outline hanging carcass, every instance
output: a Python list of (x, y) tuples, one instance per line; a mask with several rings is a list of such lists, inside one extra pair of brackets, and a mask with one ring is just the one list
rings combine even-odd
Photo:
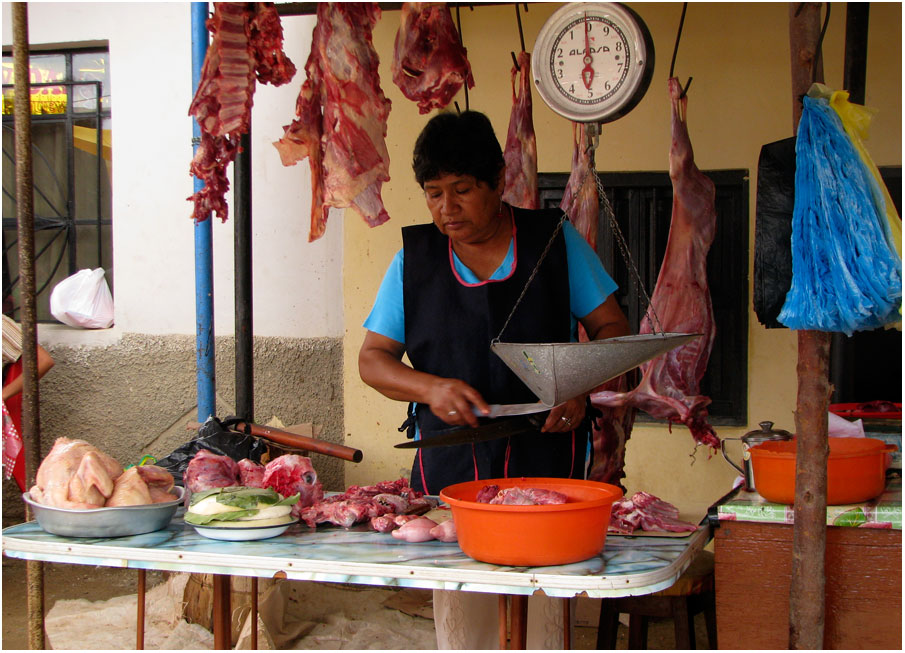
[(324, 234), (330, 208), (354, 208), (371, 227), (382, 224), (389, 219), (381, 197), (382, 184), (389, 180), (389, 159), (385, 139), (391, 103), (383, 94), (378, 73), (379, 58), (372, 42), (372, 29), (382, 13), (377, 3), (319, 3), (311, 50), (305, 69), (307, 76), (297, 100), (295, 120), (284, 128), (284, 136), (275, 144), (284, 166), (293, 165), (307, 157), (311, 171), (312, 201), (309, 241), (314, 241)]
[(599, 391), (591, 395), (592, 403), (601, 406), (632, 405), (657, 418), (687, 425), (697, 443), (717, 448), (719, 441), (707, 420), (706, 406), (711, 402), (709, 397), (699, 394), (699, 384), (706, 370), (716, 330), (706, 271), (707, 256), (716, 232), (715, 185), (696, 167), (686, 123), (687, 97), (677, 79), (671, 77), (667, 83), (672, 106), (672, 141), (669, 156), (670, 176), (673, 188), (672, 220), (666, 250), (650, 305), (639, 330), (641, 334), (658, 332), (697, 333), (702, 336), (642, 365), (642, 379), (637, 387), (628, 392)]
[(225, 195), (229, 187), (225, 169), (238, 153), (240, 137), (248, 132), (256, 80), (277, 86), (290, 82), (297, 69), (282, 50), (283, 36), (281, 24), (274, 3), (223, 3), (214, 3), (214, 13), (207, 23), (212, 39), (205, 58), (198, 87), (188, 112), (198, 121), (201, 134), (200, 142), (190, 166), (190, 173), (205, 183), (204, 187), (189, 198), (194, 204), (192, 217), (197, 221), (206, 220), (213, 212), (224, 222), (229, 215)]

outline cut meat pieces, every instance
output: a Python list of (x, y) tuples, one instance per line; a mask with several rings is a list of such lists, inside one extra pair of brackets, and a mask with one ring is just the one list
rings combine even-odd
[(685, 532), (697, 530), (697, 526), (679, 519), (679, 511), (675, 506), (647, 492), (639, 491), (630, 498), (625, 498), (614, 502), (611, 511), (611, 520), (607, 532), (622, 534), (631, 534), (636, 530), (652, 531)]
[(536, 209), (540, 206), (537, 171), (537, 153), (536, 138), (533, 124), (530, 65), (530, 53), (521, 51), (511, 72), (513, 103), (504, 153), (505, 167), (505, 184), (502, 199), (511, 205), (526, 209)]
[(465, 49), (462, 45), (447, 4), (439, 2), (403, 3), (401, 14), (401, 24), (396, 36), (392, 66), (394, 83), (399, 87), (405, 97), (417, 103), (421, 114), (446, 107), (464, 83), (470, 88), (474, 87), (474, 81)]
[(389, 158), (385, 142), (390, 103), (383, 93), (378, 72), (379, 57), (372, 43), (372, 30), (381, 14), (377, 3), (319, 3), (311, 51), (305, 67), (307, 74), (296, 103), (296, 119), (284, 129), (284, 136), (275, 144), (284, 166), (293, 165), (308, 157), (311, 172), (312, 202), (309, 241), (314, 241), (324, 234), (330, 208), (353, 208), (372, 228), (389, 220), (381, 198), (382, 184), (389, 180)]
[(259, 463), (246, 458), (238, 461), (239, 477), (239, 485), (246, 487), (264, 488), (263, 479), (265, 471), (265, 467)]
[[(234, 486), (238, 484), (239, 470), (237, 463), (228, 456), (215, 454), (208, 450), (202, 449), (195, 454), (188, 464), (183, 476), (185, 488), (191, 493), (222, 487)], [(187, 496), (187, 500), (191, 497)]]
[(556, 505), (566, 503), (568, 499), (566, 495), (556, 491), (537, 488), (515, 486), (501, 490), (494, 494), (490, 493), (499, 486), (494, 485), (484, 486), (477, 496), (476, 501), (483, 503), (507, 505)]
[(206, 186), (187, 199), (194, 202), (192, 217), (197, 221), (206, 220), (213, 212), (224, 222), (229, 215), (225, 195), (229, 187), (225, 169), (238, 153), (240, 136), (248, 132), (256, 80), (278, 86), (291, 80), (297, 70), (282, 50), (282, 28), (274, 3), (242, 3), (214, 2), (214, 14), (206, 23), (212, 39), (205, 58), (198, 87), (188, 112), (198, 121), (202, 139), (190, 166), (190, 173), (204, 182)]
[[(677, 78), (670, 78), (669, 91), (672, 102), (672, 143), (669, 155), (670, 172), (673, 188), (672, 220), (665, 254), (649, 309), (639, 330), (642, 334), (656, 331), (704, 334), (698, 338), (642, 365), (642, 380), (636, 388), (626, 393), (604, 391), (592, 393), (592, 403), (605, 406), (632, 405), (657, 418), (687, 425), (697, 443), (717, 448), (719, 440), (706, 418), (710, 398), (699, 394), (699, 384), (706, 370), (716, 330), (706, 271), (706, 259), (716, 231), (715, 188), (713, 182), (696, 167), (686, 124), (686, 99)], [(660, 324), (654, 324), (654, 313)]]
[[(401, 525), (400, 521), (426, 512), (436, 507), (436, 501), (425, 497), (422, 493), (412, 489), (405, 478), (393, 482), (387, 481), (368, 486), (351, 486), (343, 493), (328, 496), (301, 511), (301, 518), (310, 528), (322, 523), (329, 523), (347, 528), (366, 520), (371, 520), (371, 527), (385, 533)], [(374, 520), (385, 516), (393, 516), (394, 522), (392, 526), (387, 520)]]
[(315, 504), (323, 498), (322, 484), (317, 480), (317, 474), (313, 467), (310, 458), (294, 454), (285, 454), (272, 460), (265, 466), (262, 481), (262, 487), (273, 489), (284, 497), (289, 497), (299, 493), (299, 501), (293, 506), (292, 513), (295, 517), (304, 509)]

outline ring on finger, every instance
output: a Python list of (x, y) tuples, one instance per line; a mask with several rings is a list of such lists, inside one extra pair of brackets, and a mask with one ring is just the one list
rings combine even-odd
[(567, 423), (567, 424), (571, 424), (572, 420), (570, 418), (563, 416), (561, 418), (562, 422), (563, 421)]
[(453, 416), (459, 413), (455, 410), (451, 410), (449, 411), (448, 412), (448, 416)]

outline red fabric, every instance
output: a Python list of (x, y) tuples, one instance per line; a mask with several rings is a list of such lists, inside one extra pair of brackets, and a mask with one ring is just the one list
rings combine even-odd
[[(21, 425), (22, 393), (21, 391), (4, 402), (4, 403), (19, 437), (21, 438)], [(25, 467), (24, 444), (19, 452), (14, 465), (12, 475), (15, 479), (21, 491), (25, 492)], [(15, 362), (8, 365), (3, 382), (4, 386), (22, 374), (22, 363), (21, 358)]]

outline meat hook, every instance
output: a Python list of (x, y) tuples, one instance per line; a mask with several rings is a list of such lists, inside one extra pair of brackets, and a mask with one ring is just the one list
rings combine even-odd
[[(521, 51), (525, 51), (525, 43), (522, 24), (521, 20), (519, 6), (517, 2), (515, 5), (519, 35), (521, 48)], [(525, 3), (526, 12), (527, 10), (527, 3)]]
[[(458, 34), (460, 46), (464, 47), (464, 41), (462, 35), (461, 23), (460, 14), (460, 6), (456, 4), (456, 17)], [(467, 82), (463, 84), (465, 95), (466, 112), (469, 110), (469, 99), (468, 86)], [(473, 6), (470, 6), (472, 10), (473, 10)], [(458, 111), (458, 104), (457, 109)]]
[(520, 71), (520, 67), (517, 60), (515, 53), (511, 51), (510, 53), (515, 67), (516, 71)]
[[(672, 58), (670, 69), (669, 78), (673, 77), (678, 48), (680, 41), (688, 4), (686, 1), (683, 6)], [(688, 81), (684, 86), (678, 99), (684, 98), (691, 83), (692, 77), (689, 77)]]

